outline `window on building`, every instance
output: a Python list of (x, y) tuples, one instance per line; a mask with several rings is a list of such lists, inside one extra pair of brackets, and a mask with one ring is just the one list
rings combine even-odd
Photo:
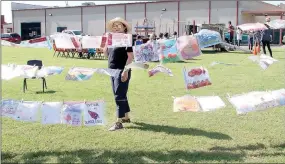
[(67, 27), (57, 27), (57, 32), (61, 32), (67, 29)]
[(12, 32), (12, 28), (7, 28), (7, 33), (11, 33)]

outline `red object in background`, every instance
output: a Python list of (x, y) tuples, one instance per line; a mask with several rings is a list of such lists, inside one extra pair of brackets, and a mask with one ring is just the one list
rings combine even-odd
[(8, 42), (16, 43), (20, 43), (21, 42), (21, 38), (19, 34), (15, 33), (3, 33), (5, 34), (1, 34), (1, 40), (10, 41)]
[(3, 15), (1, 15), (1, 33), (3, 33), (3, 25), (6, 24), (5, 20), (5, 16)]
[(42, 42), (47, 40), (46, 37), (40, 37), (42, 38), (38, 38), (29, 40), (29, 43), (33, 44), (34, 43)]

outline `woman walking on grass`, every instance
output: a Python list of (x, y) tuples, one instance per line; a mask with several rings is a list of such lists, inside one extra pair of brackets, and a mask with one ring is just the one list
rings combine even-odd
[[(105, 46), (104, 50), (104, 54), (109, 56), (108, 57), (108, 64), (110, 69), (117, 69), (121, 70), (121, 71), (118, 77), (111, 77), (111, 80), (113, 92), (116, 104), (117, 112), (117, 120), (114, 124), (109, 130), (112, 131), (123, 129), (123, 124), (121, 123), (129, 123), (130, 121), (129, 115), (130, 109), (127, 96), (128, 89), (131, 76), (131, 71), (130, 69), (126, 69), (125, 66), (129, 64), (133, 61), (133, 52), (132, 47), (123, 47), (107, 48), (107, 46)], [(107, 29), (113, 33), (126, 33), (130, 32), (131, 28), (125, 20), (121, 18), (117, 18), (110, 20), (107, 25)]]

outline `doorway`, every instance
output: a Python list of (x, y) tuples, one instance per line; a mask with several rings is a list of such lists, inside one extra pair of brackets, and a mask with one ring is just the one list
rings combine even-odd
[(22, 40), (28, 40), (41, 37), (41, 23), (39, 22), (33, 22), (29, 23), (21, 23), (21, 36)]

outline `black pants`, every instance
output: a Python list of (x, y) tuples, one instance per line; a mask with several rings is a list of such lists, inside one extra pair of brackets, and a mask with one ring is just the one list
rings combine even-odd
[(270, 45), (270, 41), (262, 41), (262, 45), (264, 54), (266, 54), (266, 51), (265, 46), (267, 46), (269, 52), (271, 57), (273, 57), (272, 54), (272, 53)]
[(249, 50), (253, 50), (253, 38), (249, 38), (251, 39), (248, 41), (250, 41), (249, 46)]
[(230, 35), (230, 44), (233, 44), (233, 40), (234, 36), (232, 35)]
[(117, 114), (118, 118), (122, 118), (125, 117), (125, 113), (126, 113), (130, 112), (130, 108), (128, 102), (127, 95), (129, 83), (131, 76), (131, 71), (129, 71), (128, 78), (126, 82), (122, 82), (121, 79), (121, 73), (123, 72), (120, 72), (120, 75), (116, 77), (111, 77), (112, 88), (113, 90), (114, 95), (117, 108)]
[(240, 46), (241, 40), (237, 40), (238, 44), (237, 42), (237, 45)]

